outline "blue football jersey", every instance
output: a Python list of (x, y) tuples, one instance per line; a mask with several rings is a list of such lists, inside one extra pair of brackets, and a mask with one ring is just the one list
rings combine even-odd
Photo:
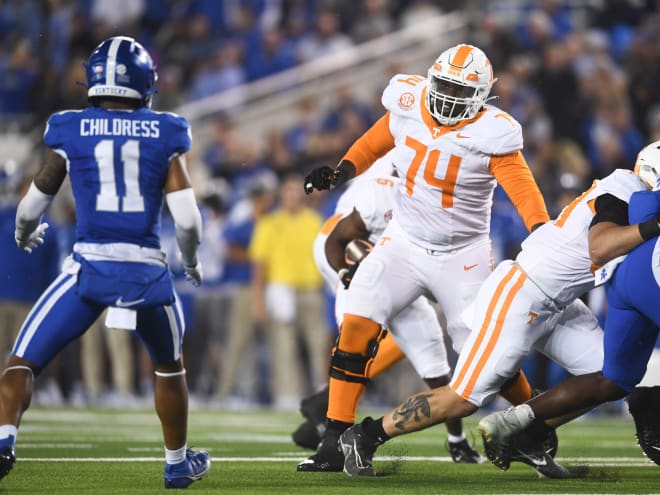
[(147, 108), (129, 111), (90, 107), (83, 110), (60, 112), (52, 115), (48, 121), (44, 135), (45, 144), (66, 159), (77, 211), (77, 241), (98, 243), (119, 242), (131, 243), (146, 247), (159, 248), (160, 216), (163, 200), (163, 192), (170, 160), (175, 156), (187, 152), (192, 144), (189, 125), (183, 117), (171, 113), (157, 112)]

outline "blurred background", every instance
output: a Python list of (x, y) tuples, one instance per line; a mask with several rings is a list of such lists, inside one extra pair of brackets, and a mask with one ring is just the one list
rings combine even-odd
[[(269, 344), (267, 324), (252, 314), (249, 288), (251, 269), (248, 248), (255, 221), (278, 205), (279, 182), (291, 173), (304, 174), (318, 165), (335, 165), (352, 142), (384, 113), (379, 96), (391, 77), (398, 73), (424, 74), (440, 52), (461, 41), (482, 47), (491, 60), (497, 80), (492, 94), (498, 97), (494, 104), (513, 115), (524, 126), (525, 154), (553, 217), (594, 179), (618, 168), (632, 168), (639, 148), (660, 138), (660, 0), (493, 0), (488, 2), (444, 0), (8, 0), (0, 1), (0, 138), (1, 232), (0, 305), (29, 308), (53, 276), (74, 241), (75, 212), (70, 194), (63, 189), (50, 210), (50, 244), (28, 258), (13, 245), (13, 217), (20, 192), (41, 162), (44, 125), (50, 113), (87, 105), (83, 63), (100, 40), (115, 35), (133, 36), (149, 50), (158, 66), (158, 90), (152, 108), (181, 114), (190, 120), (193, 136), (189, 165), (204, 218), (205, 236), (201, 253), (206, 279), (200, 291), (184, 285), (176, 257), (173, 227), (167, 216), (163, 223), (163, 245), (177, 277), (188, 325), (185, 359), (193, 402), (222, 408), (265, 407), (296, 409), (299, 398), (320, 386), (322, 379), (314, 376), (310, 345), (300, 335), (295, 366), (304, 380), (296, 394), (279, 398), (270, 378), (278, 355)], [(73, 345), (38, 379), (37, 404), (136, 408), (150, 402), (152, 374), (139, 344), (130, 332), (106, 329), (100, 320), (81, 342)], [(497, 190), (492, 220), (495, 261), (515, 256), (527, 231), (503, 192)], [(366, 399), (374, 405), (388, 405), (424, 387), (404, 362), (368, 387)], [(535, 387), (547, 388), (565, 375), (541, 356), (531, 356), (524, 368)], [(330, 294), (325, 294), (326, 309), (318, 317), (318, 340), (329, 349), (336, 333)], [(339, 190), (300, 199), (323, 218), (331, 215)], [(0, 351), (7, 353), (20, 324), (14, 321), (1, 326)], [(587, 302), (601, 319), (605, 312), (602, 293), (593, 292)]]

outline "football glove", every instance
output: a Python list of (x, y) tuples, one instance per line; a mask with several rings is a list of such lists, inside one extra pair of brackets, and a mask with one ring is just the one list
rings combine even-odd
[(324, 166), (313, 169), (304, 179), (304, 188), (306, 194), (311, 194), (314, 189), (323, 190), (334, 188), (346, 182), (355, 176), (355, 168), (353, 164), (344, 159), (335, 170), (327, 166)]
[(44, 222), (39, 224), (25, 239), (23, 232), (15, 231), (15, 240), (18, 247), (27, 253), (31, 253), (33, 249), (35, 249), (44, 243), (45, 233), (50, 224)]
[(331, 189), (334, 174), (334, 170), (327, 166), (323, 166), (314, 169), (305, 177), (304, 182), (305, 194), (311, 194), (314, 189), (321, 190)]
[(340, 280), (345, 289), (348, 289), (356, 271), (360, 263), (358, 262), (346, 268), (342, 268), (337, 272)]
[(194, 287), (198, 287), (201, 285), (203, 278), (202, 268), (201, 263), (197, 262), (194, 266), (189, 266), (183, 265), (185, 276), (187, 281), (191, 282)]

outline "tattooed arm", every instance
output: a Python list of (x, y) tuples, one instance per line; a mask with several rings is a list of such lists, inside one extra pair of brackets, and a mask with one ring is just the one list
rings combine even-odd
[(383, 417), (383, 427), (388, 436), (392, 437), (426, 428), (433, 425), (444, 422), (448, 419), (464, 417), (473, 413), (478, 409), (458, 395), (447, 385), (411, 396), (400, 405)]

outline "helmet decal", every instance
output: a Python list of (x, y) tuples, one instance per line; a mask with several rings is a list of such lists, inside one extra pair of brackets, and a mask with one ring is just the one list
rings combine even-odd
[(96, 47), (85, 66), (87, 70), (88, 88), (88, 98), (105, 97), (124, 98), (141, 101), (143, 105), (149, 105), (152, 96), (155, 91), (155, 85), (157, 78), (154, 65), (150, 55), (142, 45), (132, 38), (123, 36), (117, 36), (104, 41)]
[(473, 118), (483, 106), (489, 98), (490, 91), (494, 82), (492, 67), (488, 58), (480, 49), (471, 45), (461, 44), (444, 51), (428, 70), (427, 79), (426, 107), (437, 122), (443, 125), (454, 125), (461, 121)]

